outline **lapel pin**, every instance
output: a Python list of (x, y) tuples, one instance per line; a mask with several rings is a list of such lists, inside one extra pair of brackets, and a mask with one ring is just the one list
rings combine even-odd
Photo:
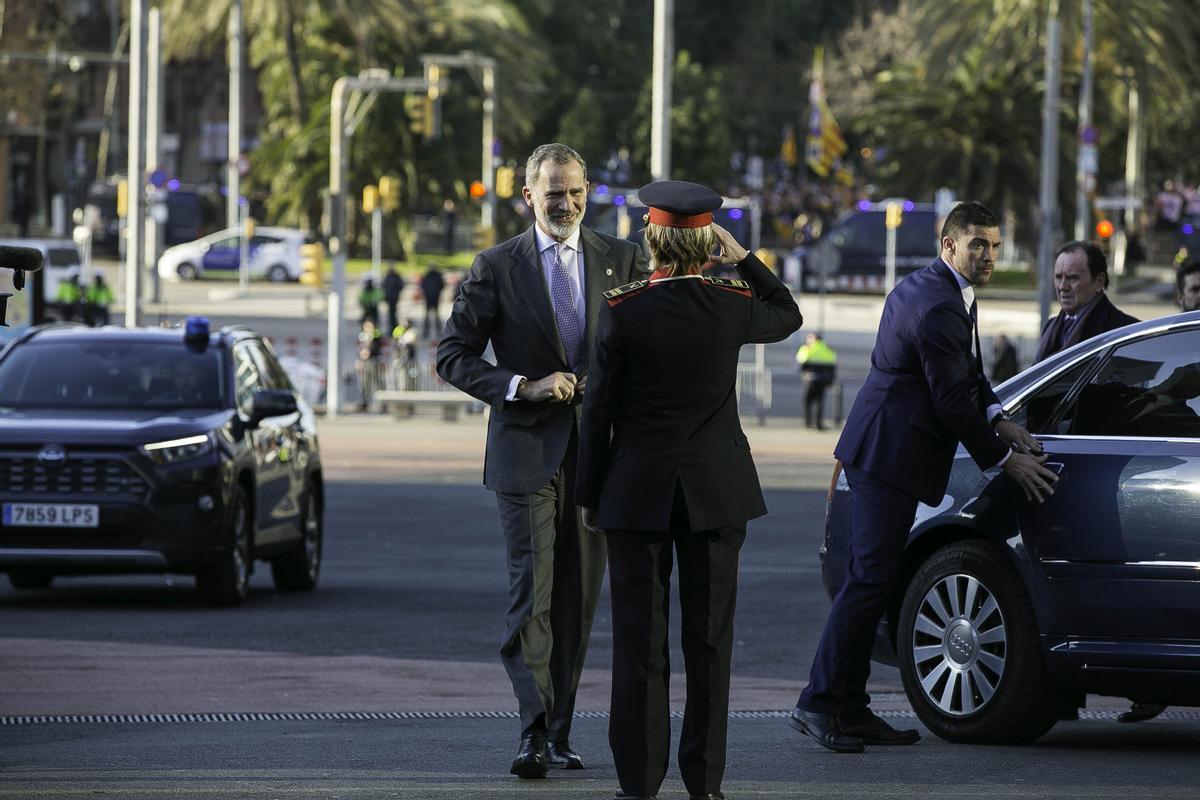
[(609, 269), (606, 269), (606, 274), (607, 276), (611, 276), (613, 275), (613, 271), (611, 268), (607, 268)]

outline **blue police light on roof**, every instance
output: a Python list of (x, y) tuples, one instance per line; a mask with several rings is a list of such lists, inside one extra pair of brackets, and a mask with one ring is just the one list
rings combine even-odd
[(210, 324), (208, 318), (197, 316), (191, 316), (187, 318), (185, 326), (185, 337), (189, 339), (203, 337), (207, 338), (210, 332)]
[(181, 182), (176, 178), (172, 178), (167, 181), (167, 187), (169, 191), (175, 191), (179, 190), (181, 186)]
[(742, 219), (743, 215), (742, 209), (737, 208), (729, 209), (728, 214), (729, 219), (734, 220), (738, 220)]
[(1193, 224), (1187, 223), (1182, 226), (1182, 232), (1186, 235), (1193, 235), (1195, 232), (1195, 228)]
[(905, 200), (903, 204), (903, 210), (905, 213), (912, 212), (915, 208), (915, 203), (910, 200)]
[(609, 187), (604, 184), (598, 184), (595, 188), (594, 192), (598, 196), (606, 196), (609, 191)]
[(613, 204), (619, 206), (624, 205), (627, 199), (622, 195), (616, 195), (613, 199)]
[(871, 211), (871, 201), (864, 199), (857, 202), (857, 206), (858, 210), (863, 211)]

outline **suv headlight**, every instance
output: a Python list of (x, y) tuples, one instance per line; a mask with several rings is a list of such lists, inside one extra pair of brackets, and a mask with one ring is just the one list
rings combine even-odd
[(141, 445), (140, 450), (149, 458), (159, 465), (166, 465), (193, 458), (209, 453), (214, 447), (212, 435), (207, 433), (182, 438)]

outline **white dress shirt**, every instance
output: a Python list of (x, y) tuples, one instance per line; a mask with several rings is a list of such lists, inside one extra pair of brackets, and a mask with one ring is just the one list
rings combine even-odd
[[(580, 323), (580, 330), (586, 331), (586, 298), (584, 294), (584, 256), (582, 251), (580, 230), (578, 226), (573, 233), (562, 244), (561, 258), (566, 272), (571, 281), (575, 302), (575, 307)], [(560, 243), (543, 231), (540, 226), (535, 225), (535, 241), (540, 260), (547, 295), (553, 311), (553, 301), (550, 295), (554, 272), (558, 268), (555, 262), (555, 245)], [(506, 400), (511, 401), (517, 399), (516, 392), (519, 382), (527, 376), (515, 375), (510, 382)]]
[[(965, 307), (969, 317), (972, 304), (976, 301), (973, 285), (952, 266), (947, 265), (957, 282), (960, 289)], [(987, 407), (985, 415), (990, 422), (1003, 412), (1002, 404), (992, 404)], [(1003, 465), (1011, 454), (1011, 450), (995, 465), (998, 466)]]

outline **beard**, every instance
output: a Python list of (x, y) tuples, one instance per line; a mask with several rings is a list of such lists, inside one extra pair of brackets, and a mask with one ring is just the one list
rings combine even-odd
[(569, 218), (554, 218), (539, 209), (535, 215), (542, 227), (553, 236), (561, 240), (570, 237), (580, 226), (583, 214), (578, 212)]

